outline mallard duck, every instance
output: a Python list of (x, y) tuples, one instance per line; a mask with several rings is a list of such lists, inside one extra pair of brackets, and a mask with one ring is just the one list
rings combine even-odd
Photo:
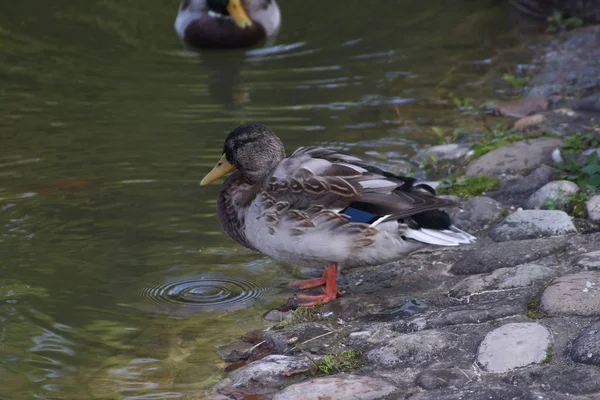
[(413, 178), (395, 175), (368, 164), (356, 157), (321, 147), (301, 147), (286, 157), (282, 141), (267, 127), (259, 124), (238, 126), (226, 138), (222, 154), (216, 165), (201, 181), (201, 185), (209, 184), (229, 172), (233, 172), (224, 182), (218, 195), (217, 214), (223, 229), (242, 246), (268, 255), (277, 260), (305, 267), (321, 266), (325, 270), (320, 278), (290, 282), (291, 287), (306, 289), (326, 285), (323, 294), (313, 296), (302, 294), (297, 295), (299, 305), (309, 306), (332, 301), (339, 294), (336, 282), (338, 269), (377, 265), (400, 259), (408, 253), (429, 245), (455, 246), (472, 242), (476, 238), (452, 225), (450, 218), (441, 208), (456, 206), (456, 202), (435, 196), (435, 191), (426, 184), (418, 184)]
[(175, 23), (175, 30), (182, 41), (190, 46), (198, 48), (236, 48), (252, 46), (258, 43), (262, 40), (275, 34), (279, 27), (281, 19), (279, 8), (275, 0), (182, 0)]

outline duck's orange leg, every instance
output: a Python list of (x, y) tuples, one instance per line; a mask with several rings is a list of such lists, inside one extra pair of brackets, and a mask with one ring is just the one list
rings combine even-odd
[[(297, 305), (304, 306), (313, 306), (320, 303), (323, 304), (330, 302), (336, 298), (338, 294), (342, 294), (337, 289), (337, 263), (329, 263), (323, 274), (323, 277), (314, 280), (323, 279), (325, 284), (324, 294), (320, 295), (310, 295), (298, 294), (297, 296), (298, 300), (302, 300)], [(315, 287), (320, 285), (310, 286)]]
[(293, 281), (287, 284), (291, 287), (300, 290), (308, 289), (318, 287), (326, 284), (327, 274), (327, 270), (326, 268), (321, 277), (317, 278), (301, 280)]

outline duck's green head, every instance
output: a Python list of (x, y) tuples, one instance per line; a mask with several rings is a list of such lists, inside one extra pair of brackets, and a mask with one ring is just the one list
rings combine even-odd
[(241, 28), (246, 28), (252, 26), (253, 22), (248, 15), (246, 10), (243, 5), (241, 0), (207, 0), (207, 5), (209, 9), (215, 12), (223, 15), (227, 15), (231, 16), (235, 23)]

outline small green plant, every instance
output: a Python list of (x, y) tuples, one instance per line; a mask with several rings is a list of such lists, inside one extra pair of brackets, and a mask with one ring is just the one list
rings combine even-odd
[(543, 364), (549, 364), (553, 357), (553, 353), (552, 348), (548, 348), (546, 352), (546, 356), (545, 357), (541, 362)]
[(468, 115), (479, 115), (479, 108), (472, 103), (472, 100), (468, 98), (462, 99), (452, 96), (451, 99), (454, 104), (459, 110), (461, 114)]
[(531, 319), (537, 319), (541, 318), (540, 315), (540, 311), (541, 297), (539, 293), (537, 293), (530, 297), (527, 304), (527, 317)]
[(361, 353), (351, 349), (327, 355), (318, 361), (316, 362), (319, 372), (327, 375), (335, 372), (339, 372), (356, 369), (363, 365), (364, 361)]
[(506, 128), (499, 125), (494, 128), (487, 131), (486, 134), (478, 139), (471, 150), (473, 151), (472, 158), (478, 158), (487, 153), (497, 148), (502, 147), (515, 142), (523, 140), (522, 136), (518, 134), (514, 128)]
[(530, 81), (532, 77), (526, 76), (518, 76), (514, 74), (509, 73), (505, 73), (502, 78), (514, 88), (517, 89), (521, 89), (525, 87)]
[(455, 143), (465, 132), (460, 128), (456, 128), (451, 132), (447, 132), (442, 128), (437, 126), (433, 126), (431, 130), (435, 133), (438, 144), (446, 144)]
[(548, 26), (546, 28), (545, 33), (554, 33), (559, 31), (563, 31), (578, 27), (583, 25), (583, 21), (577, 17), (571, 17), (565, 18), (563, 14), (557, 10), (552, 16), (547, 17)]
[(510, 213), (510, 212), (507, 208), (503, 208), (500, 213), (500, 214), (502, 218), (506, 218)]
[(582, 190), (586, 191), (595, 192), (600, 186), (600, 163), (599, 156), (597, 151), (592, 151), (584, 160), (578, 160), (577, 155), (572, 152), (566, 151), (561, 152), (562, 161), (557, 164), (558, 168), (564, 172), (561, 178), (575, 182)]
[(546, 198), (544, 201), (545, 208), (549, 210), (561, 210), (569, 211), (572, 216), (579, 218), (585, 218), (587, 215), (586, 203), (589, 198), (587, 191), (580, 191), (567, 193), (562, 189), (558, 189), (557, 194), (557, 198)]
[(463, 197), (473, 197), (487, 191), (496, 189), (499, 183), (499, 179), (485, 175), (479, 175), (481, 176), (470, 177), (468, 178), (463, 176), (457, 177), (449, 177), (441, 183), (437, 190), (438, 194), (448, 194)]
[(574, 135), (565, 137), (561, 145), (561, 149), (564, 151), (579, 152), (583, 151), (587, 149), (600, 147), (600, 136), (594, 133), (584, 134), (579, 133)]

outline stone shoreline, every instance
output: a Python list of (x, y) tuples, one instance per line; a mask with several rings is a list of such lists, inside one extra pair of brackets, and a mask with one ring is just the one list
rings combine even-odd
[(524, 138), (538, 136), (495, 149), (472, 161), (465, 146), (449, 146), (461, 154), (443, 149), (427, 149), (439, 155), (446, 151), (448, 159), (464, 160), (466, 176), (490, 175), (500, 180), (499, 189), (470, 199), (461, 199), (464, 208), (451, 211), (456, 224), (479, 238), (475, 244), (458, 248), (422, 249), (403, 260), (372, 268), (357, 269), (339, 277), (345, 296), (305, 315), (273, 312), (268, 315), (274, 325), (229, 355), (231, 361), (248, 358), (253, 361), (233, 371), (207, 394), (212, 399), (362, 399), (585, 399), (600, 398), (600, 198), (600, 192), (586, 196), (587, 218), (569, 216), (576, 213), (568, 195), (580, 192), (578, 186), (561, 178), (555, 164), (561, 143), (573, 133), (600, 134), (600, 29), (592, 26), (560, 35), (540, 54), (541, 69), (527, 95), (544, 97), (544, 112), (524, 117), (515, 124)]

